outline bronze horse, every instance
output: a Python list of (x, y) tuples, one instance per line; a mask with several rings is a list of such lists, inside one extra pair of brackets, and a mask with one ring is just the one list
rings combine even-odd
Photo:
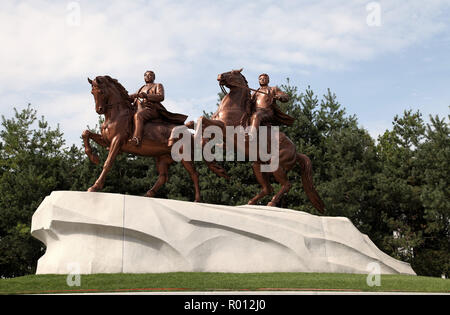
[[(306, 194), (314, 207), (320, 212), (324, 213), (324, 205), (313, 184), (312, 175), (312, 164), (310, 160), (306, 155), (296, 152), (296, 148), (294, 144), (284, 133), (280, 132), (278, 145), (279, 151), (279, 167), (273, 172), (261, 172), (262, 161), (259, 159), (253, 163), (252, 167), (257, 180), (262, 187), (261, 192), (251, 199), (247, 204), (256, 204), (259, 200), (265, 196), (273, 193), (273, 189), (269, 181), (271, 174), (282, 185), (281, 189), (272, 199), (267, 206), (276, 206), (279, 202), (282, 196), (289, 191), (292, 185), (287, 176), (287, 172), (293, 168), (298, 163), (301, 168), (303, 186)], [(226, 135), (226, 127), (231, 125), (235, 127), (241, 125), (243, 120), (247, 119), (250, 99), (250, 90), (246, 79), (241, 73), (242, 70), (235, 70), (218, 75), (218, 80), (221, 87), (225, 86), (230, 89), (221, 102), (218, 109), (210, 119), (203, 116), (198, 119), (197, 128), (205, 129), (209, 126), (217, 126), (222, 129), (223, 135)], [(247, 160), (249, 156), (249, 146), (247, 138), (245, 150)], [(235, 150), (239, 149), (234, 140)], [(266, 146), (270, 147), (270, 143)], [(224, 143), (226, 147), (225, 138)]]
[[(134, 129), (133, 117), (136, 109), (132, 106), (127, 90), (116, 80), (108, 76), (98, 76), (94, 80), (88, 79), (92, 87), (92, 91), (95, 101), (95, 110), (100, 115), (104, 115), (105, 120), (101, 127), (101, 135), (85, 130), (82, 135), (85, 151), (92, 163), (99, 164), (99, 158), (92, 150), (89, 142), (90, 138), (100, 145), (108, 148), (109, 153), (100, 176), (92, 187), (87, 190), (93, 192), (101, 190), (104, 186), (106, 176), (111, 168), (116, 157), (121, 152), (142, 156), (155, 157), (157, 170), (159, 174), (158, 180), (144, 196), (151, 197), (155, 196), (159, 188), (167, 182), (169, 166), (174, 162), (171, 155), (171, 147), (168, 143), (172, 130), (176, 125), (160, 120), (154, 120), (145, 125), (143, 140), (141, 145), (137, 147), (127, 142)], [(194, 184), (196, 202), (201, 201), (198, 174), (194, 167), (193, 159), (180, 161), (189, 174)], [(227, 177), (225, 170), (213, 162), (205, 162), (209, 169), (221, 177)]]

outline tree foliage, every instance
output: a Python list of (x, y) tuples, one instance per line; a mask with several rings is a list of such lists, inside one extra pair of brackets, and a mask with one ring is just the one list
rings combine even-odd
[(423, 274), (437, 276), (444, 274), (448, 276), (450, 259), (449, 242), (450, 198), (448, 180), (450, 173), (450, 136), (448, 123), (438, 117), (430, 117), (430, 123), (425, 124), (420, 112), (404, 111), (403, 117), (395, 116), (393, 124), (393, 129), (384, 133), (379, 139), (378, 152), (383, 167), (381, 172), (377, 174), (375, 187), (382, 212), (383, 225), (379, 228), (384, 236), (380, 246), (398, 258), (411, 262), (412, 266), (418, 273)]
[(2, 117), (3, 130), (0, 131), (0, 245), (0, 276), (5, 277), (16, 276), (34, 272), (37, 260), (43, 253), (42, 245), (30, 236), (30, 227), (32, 215), (44, 198), (55, 190), (70, 190), (73, 180), (79, 176), (75, 166), (82, 159), (78, 148), (65, 149), (61, 131), (57, 128), (52, 130), (43, 117), (37, 121), (36, 112), (30, 105), (20, 113), (16, 110), (13, 118), (8, 119)]

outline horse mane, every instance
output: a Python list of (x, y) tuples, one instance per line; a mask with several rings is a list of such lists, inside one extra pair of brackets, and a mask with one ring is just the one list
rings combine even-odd
[(106, 75), (99, 78), (106, 79), (106, 81), (114, 86), (119, 92), (119, 93), (123, 100), (126, 100), (129, 105), (129, 107), (131, 107), (131, 103), (129, 101), (129, 96), (128, 92), (118, 81), (118, 80), (113, 78), (108, 75)]
[[(247, 90), (246, 105), (247, 107), (249, 104), (250, 101), (251, 103), (251, 95), (250, 90)], [(248, 82), (244, 75), (240, 72), (239, 73), (244, 81), (246, 87), (248, 88)]]
[(244, 81), (246, 86), (248, 87), (248, 82), (245, 77), (241, 72), (240, 74)]

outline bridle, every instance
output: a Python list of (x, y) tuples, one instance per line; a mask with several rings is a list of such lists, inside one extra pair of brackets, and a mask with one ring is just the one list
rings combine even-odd
[(224, 95), (227, 95), (228, 93), (225, 88), (224, 85), (223, 85), (219, 83), (219, 85)]
[[(227, 85), (234, 87), (246, 88), (248, 87), (244, 86), (234, 83), (227, 83)], [(225, 88), (224, 84), (220, 84), (219, 82), (219, 85), (221, 89), (225, 96), (226, 95), (228, 94), (228, 93)]]
[[(234, 83), (227, 83), (229, 86), (243, 88), (248, 90), (253, 91), (257, 93), (261, 93), (264, 94), (269, 95), (269, 93), (264, 92), (258, 89), (259, 90), (257, 90), (250, 88), (247, 86)], [(224, 85), (219, 83), (219, 85), (222, 91), (226, 96), (228, 93), (225, 88)]]

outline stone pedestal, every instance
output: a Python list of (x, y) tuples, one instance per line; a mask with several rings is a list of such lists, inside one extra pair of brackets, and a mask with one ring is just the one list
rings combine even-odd
[(107, 273), (156, 273), (185, 271), (250, 273), (255, 272), (316, 272), (339, 273), (368, 273), (368, 264), (376, 262), (382, 274), (415, 274), (410, 265), (395, 259), (381, 252), (366, 235), (360, 233), (348, 219), (343, 217), (321, 217), (298, 211), (264, 206), (242, 206), (236, 207), (104, 193), (57, 191), (46, 197), (33, 216), (31, 234), (47, 246), (46, 252), (38, 261), (37, 274), (68, 274), (75, 265), (82, 274)]

